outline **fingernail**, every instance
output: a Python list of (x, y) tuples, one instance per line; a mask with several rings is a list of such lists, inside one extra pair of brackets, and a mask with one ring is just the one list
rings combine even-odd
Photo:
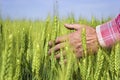
[(50, 52), (51, 52), (49, 49), (48, 53), (50, 56)]
[(48, 45), (51, 47), (52, 47), (53, 43), (53, 41), (49, 41)]
[(48, 45), (51, 46), (51, 42), (49, 42)]

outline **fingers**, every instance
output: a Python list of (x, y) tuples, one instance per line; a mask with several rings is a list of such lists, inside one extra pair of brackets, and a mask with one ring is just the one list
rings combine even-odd
[[(55, 57), (56, 59), (60, 59), (61, 55), (60, 53), (56, 54)], [(66, 54), (64, 50), (62, 53), (62, 54), (64, 58)]]
[[(67, 59), (64, 59), (64, 64), (67, 64)], [(63, 65), (61, 64), (63, 63), (59, 62), (60, 65)]]
[(56, 44), (63, 42), (67, 40), (67, 35), (63, 36), (56, 38), (55, 43)]
[(83, 55), (83, 49), (82, 48), (78, 51), (76, 51), (76, 58), (81, 58)]
[(62, 36), (55, 39), (57, 40), (51, 41), (49, 42), (49, 46), (52, 47), (53, 45), (61, 43), (66, 41), (68, 37), (66, 34), (65, 36)]
[(55, 52), (63, 48), (64, 48), (65, 44), (66, 43), (62, 43), (58, 44), (50, 49), (49, 49), (48, 53), (50, 56), (52, 52)]
[(83, 25), (77, 24), (65, 24), (64, 26), (69, 29), (72, 30), (79, 30), (82, 26), (83, 28)]

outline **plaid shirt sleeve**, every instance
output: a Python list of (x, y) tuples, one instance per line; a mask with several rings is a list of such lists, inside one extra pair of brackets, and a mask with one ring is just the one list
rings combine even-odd
[(96, 31), (99, 43), (102, 47), (110, 47), (117, 42), (120, 41), (120, 13), (117, 17), (108, 22), (101, 25), (99, 25), (96, 27)]

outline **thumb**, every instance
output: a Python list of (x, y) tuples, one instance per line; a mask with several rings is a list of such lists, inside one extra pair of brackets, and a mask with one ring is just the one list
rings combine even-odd
[(82, 26), (78, 24), (64, 24), (64, 25), (67, 29), (74, 30), (79, 30)]

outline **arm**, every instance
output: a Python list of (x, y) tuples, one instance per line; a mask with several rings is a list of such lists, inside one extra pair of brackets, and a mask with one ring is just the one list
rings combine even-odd
[[(66, 40), (68, 40), (70, 45), (73, 47), (73, 51), (74, 51), (77, 58), (79, 58), (83, 56), (82, 54), (83, 52), (82, 44), (81, 33), (82, 28), (85, 28), (86, 30), (86, 41), (87, 51), (90, 52), (96, 52), (98, 49), (98, 41), (99, 43), (102, 47), (109, 47), (116, 43), (118, 41), (120, 41), (120, 13), (116, 18), (108, 22), (103, 24), (96, 27), (96, 31), (95, 29), (91, 27), (86, 25), (74, 24), (65, 24), (65, 27), (71, 30), (72, 30), (72, 29), (76, 31), (71, 33), (70, 34), (59, 37), (54, 41), (50, 41), (49, 43), (50, 49), (49, 48), (48, 54), (51, 55), (52, 51), (56, 52), (65, 47)], [(60, 53), (59, 53), (54, 56), (58, 59), (60, 58)], [(63, 54), (64, 56), (67, 55), (63, 50)], [(55, 46), (53, 46), (53, 44), (55, 41)]]
[(120, 41), (120, 13), (117, 17), (112, 20), (108, 22), (103, 24), (96, 27), (96, 31), (99, 43), (102, 47), (110, 47), (116, 43), (118, 41)]

